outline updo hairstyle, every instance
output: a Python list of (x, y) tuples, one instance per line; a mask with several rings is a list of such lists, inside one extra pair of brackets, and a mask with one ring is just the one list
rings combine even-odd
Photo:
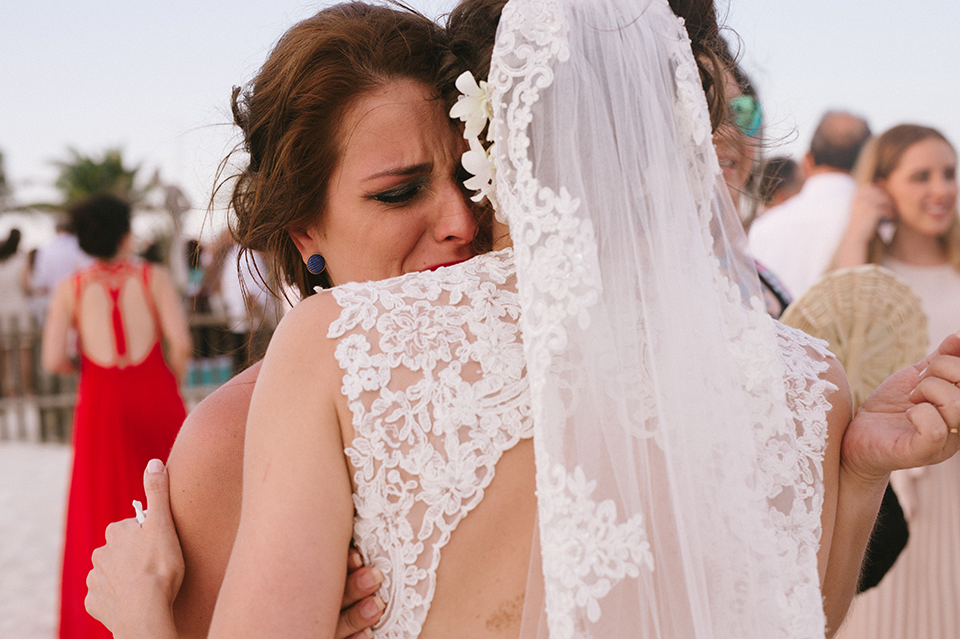
[(340, 127), (349, 111), (362, 96), (394, 80), (415, 80), (435, 89), (439, 100), (438, 80), (440, 67), (449, 55), (444, 31), (429, 19), (414, 12), (357, 2), (348, 2), (330, 7), (290, 28), (279, 41), (256, 76), (244, 89), (234, 88), (232, 104), (234, 120), (244, 134), (242, 149), (250, 155), (247, 167), (234, 177), (231, 205), (235, 215), (230, 228), (242, 250), (263, 251), (282, 280), (295, 287), (304, 296), (311, 294), (315, 286), (330, 286), (327, 275), (311, 276), (287, 231), (305, 231), (322, 219), (327, 202), (329, 181), (342, 154)]
[[(694, 56), (697, 61), (701, 82), (707, 97), (712, 129), (716, 130), (726, 117), (727, 109), (724, 88), (726, 81), (725, 70), (734, 66), (727, 47), (720, 34), (714, 0), (669, 0), (670, 7), (677, 16), (683, 18)], [(469, 69), (477, 80), (488, 78), (496, 32), (502, 10), (507, 0), (462, 0), (450, 13), (447, 20), (447, 32), (455, 61), (445, 67), (443, 86), (451, 88), (458, 74)], [(447, 96), (448, 105), (452, 106), (456, 99), (456, 93)]]
[(111, 194), (97, 194), (80, 201), (70, 207), (68, 212), (81, 249), (91, 256), (103, 259), (110, 259), (117, 256), (121, 243), (131, 230), (131, 207), (127, 202)]

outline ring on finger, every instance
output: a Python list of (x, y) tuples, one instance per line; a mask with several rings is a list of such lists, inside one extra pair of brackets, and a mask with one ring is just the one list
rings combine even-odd
[(143, 524), (145, 520), (145, 513), (142, 507), (142, 505), (138, 500), (134, 500), (133, 505), (136, 515), (136, 519), (139, 524)]

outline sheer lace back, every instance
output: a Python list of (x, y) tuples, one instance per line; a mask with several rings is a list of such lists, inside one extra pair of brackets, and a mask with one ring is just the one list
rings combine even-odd
[(480, 503), (503, 453), (531, 434), (528, 390), (524, 373), (524, 357), (517, 326), (518, 308), (511, 250), (483, 256), (455, 266), (386, 281), (336, 287), (332, 293), (342, 309), (339, 319), (331, 325), (328, 336), (337, 339), (336, 358), (343, 372), (343, 391), (352, 414), (355, 437), (345, 451), (353, 470), (355, 514), (354, 538), (366, 561), (382, 570), (386, 579), (380, 593), (389, 604), (376, 636), (416, 637), (422, 628), (435, 593), (437, 568), (442, 550), (463, 518)]

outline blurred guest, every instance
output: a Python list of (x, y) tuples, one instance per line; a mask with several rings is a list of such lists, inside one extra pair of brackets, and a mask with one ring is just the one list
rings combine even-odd
[(140, 255), (142, 259), (153, 264), (164, 264), (165, 261), (163, 253), (163, 247), (161, 241), (155, 239), (148, 244), (143, 250)]
[(30, 328), (30, 313), (28, 300), (23, 285), (23, 277), (28, 268), (27, 255), (18, 250), (21, 238), (21, 230), (13, 228), (5, 241), (0, 244), (0, 333), (12, 338), (0, 344), (0, 390), (4, 396), (27, 394), (32, 392), (31, 342), (27, 333)]
[(777, 156), (764, 161), (759, 172), (759, 194), (762, 205), (767, 208), (779, 205), (799, 192), (804, 182), (804, 178), (801, 168), (798, 163), (789, 157)]
[(187, 241), (186, 250), (187, 274), (187, 286), (185, 292), (187, 298), (192, 300), (201, 294), (201, 289), (204, 277), (204, 268), (203, 264), (204, 252), (201, 243), (195, 239), (191, 239)]
[[(42, 363), (52, 373), (72, 372), (76, 366), (69, 356), (68, 342), (71, 326), (76, 328), (79, 340), (80, 378), (74, 421), (74, 459), (68, 507), (63, 568), (60, 633), (61, 639), (110, 637), (110, 633), (84, 611), (85, 579), (91, 567), (91, 551), (104, 543), (104, 528), (111, 522), (130, 515), (132, 499), (143, 500), (142, 469), (151, 458), (166, 458), (186, 413), (176, 382), (182, 378), (191, 349), (190, 335), (179, 296), (166, 269), (133, 258), (129, 205), (113, 196), (99, 195), (78, 203), (70, 211), (81, 249), (95, 258), (93, 264), (78, 271), (58, 285), (50, 306), (42, 340)], [(164, 359), (162, 344), (166, 339), (168, 360)]]
[[(952, 145), (935, 129), (907, 124), (888, 130), (867, 146), (857, 170), (859, 187), (852, 201), (849, 223), (834, 261), (839, 268), (871, 262), (890, 268), (911, 286), (920, 298), (927, 316), (930, 345), (956, 330), (960, 320), (960, 221), (958, 215), (957, 153)], [(960, 460), (956, 457), (934, 466), (892, 473), (891, 481), (903, 506), (909, 524), (910, 538), (907, 547), (878, 587), (857, 599), (839, 636), (848, 639), (954, 639), (960, 636), (960, 534)]]
[(728, 190), (741, 219), (747, 226), (754, 216), (759, 202), (757, 195), (756, 165), (762, 143), (762, 113), (758, 93), (746, 73), (737, 65), (729, 71), (725, 89), (728, 100), (727, 120), (715, 130), (713, 138), (719, 161)]
[(228, 329), (232, 337), (233, 373), (237, 374), (265, 354), (267, 338), (277, 319), (277, 308), (267, 286), (269, 274), (267, 263), (259, 253), (251, 251), (241, 255), (238, 244), (233, 243), (223, 264), (220, 282), (220, 291), (228, 319)]
[[(728, 99), (726, 120), (718, 127), (713, 137), (714, 144), (727, 188), (741, 220), (747, 227), (755, 216), (759, 203), (756, 164), (762, 142), (762, 111), (757, 93), (747, 74), (737, 65), (727, 75), (726, 95)], [(757, 260), (756, 267), (762, 287), (766, 309), (771, 316), (778, 318), (793, 299), (773, 272)]]
[(871, 133), (865, 119), (849, 113), (832, 111), (823, 116), (813, 136), (810, 149), (803, 159), (803, 170), (807, 178), (798, 194), (760, 216), (749, 229), (749, 244), (754, 257), (771, 269), (794, 296), (799, 296), (822, 276), (827, 269), (849, 219), (849, 205), (856, 187), (850, 174), (862, 147)]
[(92, 258), (81, 249), (68, 221), (60, 221), (56, 227), (56, 235), (54, 239), (37, 250), (33, 268), (30, 293), (35, 300), (34, 309), (37, 322), (43, 323), (50, 297), (59, 282), (76, 270), (92, 263)]

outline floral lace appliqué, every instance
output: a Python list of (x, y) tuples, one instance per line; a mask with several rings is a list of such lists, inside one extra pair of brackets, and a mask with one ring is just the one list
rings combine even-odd
[(345, 451), (354, 469), (355, 541), (368, 562), (385, 574), (381, 594), (389, 604), (376, 636), (397, 639), (419, 635), (434, 595), (440, 552), (461, 520), (480, 502), (502, 454), (532, 434), (522, 346), (517, 323), (519, 308), (513, 280), (513, 262), (510, 250), (483, 256), (455, 266), (386, 281), (336, 287), (332, 293), (342, 309), (327, 336), (338, 340), (335, 356), (343, 372), (342, 391), (352, 412), (355, 437)]
[[(595, 622), (601, 617), (599, 602), (622, 578), (639, 576), (641, 565), (653, 571), (653, 559), (642, 516), (638, 514), (619, 524), (616, 504), (611, 499), (597, 503), (592, 496), (597, 482), (588, 481), (579, 466), (570, 474), (562, 464), (554, 464), (550, 473), (550, 481), (538, 489), (538, 497), (547, 501), (549, 508), (541, 509), (542, 544), (561, 550), (551, 554), (551, 561), (543, 565), (547, 585), (547, 610), (552, 629), (562, 637), (575, 636), (575, 609), (584, 609), (588, 619)], [(569, 544), (570, 539), (590, 540), (584, 544)]]

